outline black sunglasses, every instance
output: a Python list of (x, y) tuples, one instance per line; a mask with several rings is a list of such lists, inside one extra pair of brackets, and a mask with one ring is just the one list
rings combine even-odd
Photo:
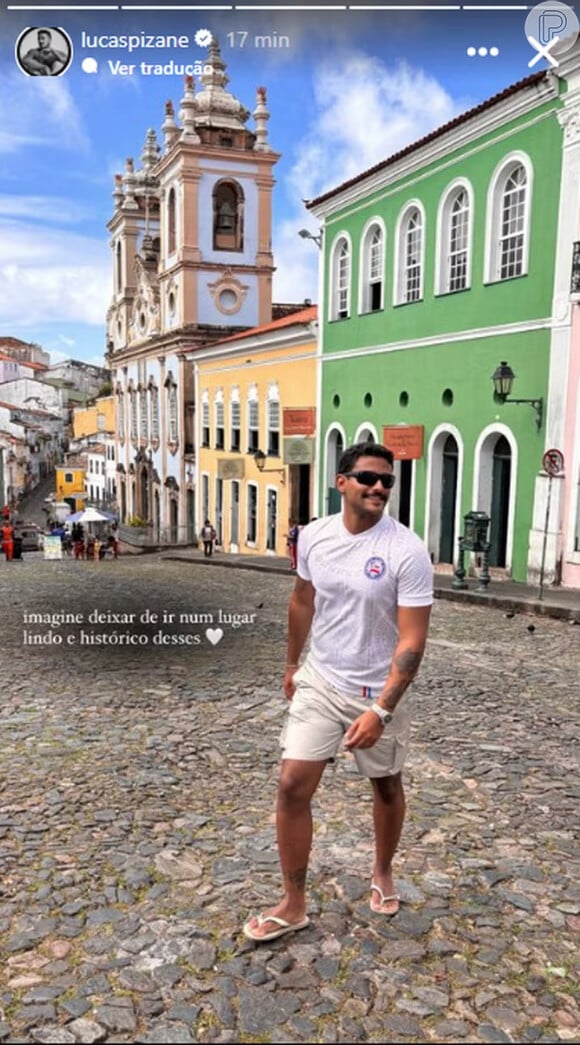
[(396, 479), (395, 475), (391, 473), (380, 473), (372, 471), (362, 470), (364, 471), (355, 471), (343, 474), (347, 478), (353, 478), (362, 485), (369, 487), (374, 486), (379, 481), (382, 485), (384, 489), (390, 489), (394, 486)]

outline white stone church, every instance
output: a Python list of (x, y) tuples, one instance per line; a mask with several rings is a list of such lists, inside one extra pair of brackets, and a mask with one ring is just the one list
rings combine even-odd
[(266, 90), (258, 87), (254, 112), (255, 130), (245, 127), (251, 113), (227, 90), (228, 79), (217, 41), (212, 42), (198, 92), (191, 77), (187, 77), (177, 122), (171, 101), (166, 104), (161, 148), (154, 130), (148, 130), (139, 168), (128, 158), (124, 174), (115, 176), (114, 215), (109, 223), (114, 273), (114, 291), (107, 317), (107, 354), (116, 400), (116, 430), (117, 492), (121, 523), (146, 526), (149, 543), (188, 543), (194, 540), (196, 469), (194, 437), (195, 401), (192, 364), (184, 357), (219, 339), (274, 319), (281, 313), (272, 307), (273, 257), (271, 247), (273, 168), (279, 157), (268, 144)]

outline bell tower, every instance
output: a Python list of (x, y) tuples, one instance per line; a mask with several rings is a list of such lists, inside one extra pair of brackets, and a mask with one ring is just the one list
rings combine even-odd
[(245, 128), (250, 112), (227, 90), (228, 78), (219, 47), (214, 39), (200, 78), (201, 89), (196, 91), (193, 77), (186, 77), (180, 111), (181, 129), (177, 126), (171, 104), (167, 106), (164, 126), (165, 151), (155, 170), (159, 180), (161, 251), (159, 278), (162, 330), (197, 328), (202, 340), (224, 335), (224, 328), (246, 328), (271, 320), (273, 260), (271, 244), (273, 168), (279, 157), (268, 144), (266, 124), (269, 118), (264, 87), (258, 89), (254, 114), (255, 132)]
[(269, 322), (272, 316), (272, 279), (274, 267), (271, 243), (273, 168), (279, 158), (268, 143), (266, 89), (258, 87), (253, 115), (255, 130), (245, 127), (251, 113), (227, 89), (229, 80), (219, 46), (214, 38), (205, 63), (199, 63), (199, 90), (192, 76), (186, 76), (177, 122), (172, 101), (166, 102), (162, 150), (153, 131), (148, 131), (138, 171), (129, 158), (124, 175), (116, 175), (114, 193), (115, 212), (109, 224), (113, 262), (113, 295), (107, 318), (107, 354), (149, 344), (154, 336), (173, 343), (177, 337), (185, 348), (211, 341), (236, 331)]

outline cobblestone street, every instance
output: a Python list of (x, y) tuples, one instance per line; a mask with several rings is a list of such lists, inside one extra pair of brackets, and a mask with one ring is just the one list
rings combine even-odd
[(406, 774), (407, 819), (394, 873), (402, 911), (391, 921), (369, 912), (372, 836), (370, 786), (356, 774), (351, 756), (343, 753), (327, 771), (315, 801), (315, 834), (310, 879), (309, 928), (260, 947), (245, 940), (240, 929), (247, 915), (277, 901), (279, 891), (274, 815), (279, 733), (286, 703), (281, 690), (287, 601), (293, 582), (290, 577), (137, 557), (102, 563), (48, 562), (33, 553), (20, 562), (0, 563), (4, 635), (0, 802), (0, 1041), (13, 1042), (540, 1042), (577, 1041), (580, 1035), (574, 976), (580, 916), (578, 865), (574, 866), (574, 825), (578, 812), (577, 729), (580, 629), (571, 623), (437, 601), (426, 658), (414, 688), (414, 738)]

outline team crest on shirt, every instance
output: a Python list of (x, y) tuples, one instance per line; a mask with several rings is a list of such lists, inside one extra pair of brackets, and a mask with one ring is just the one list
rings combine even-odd
[(384, 575), (386, 568), (386, 564), (383, 558), (379, 556), (373, 556), (366, 561), (364, 568), (364, 572), (367, 577), (373, 580), (379, 579)]

